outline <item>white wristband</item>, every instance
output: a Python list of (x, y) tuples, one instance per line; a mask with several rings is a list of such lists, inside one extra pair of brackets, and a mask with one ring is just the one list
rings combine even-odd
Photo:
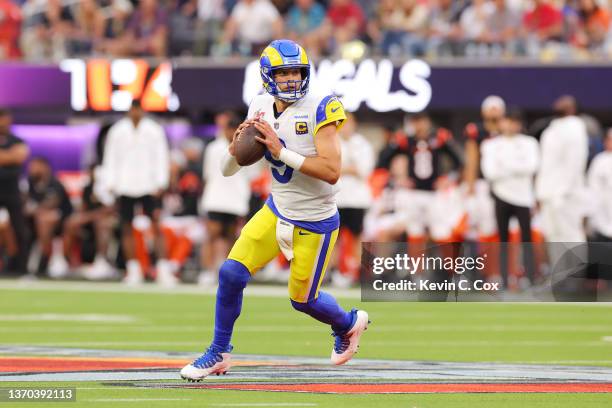
[(296, 170), (300, 169), (306, 158), (300, 154), (283, 147), (280, 152), (279, 159), (289, 166)]

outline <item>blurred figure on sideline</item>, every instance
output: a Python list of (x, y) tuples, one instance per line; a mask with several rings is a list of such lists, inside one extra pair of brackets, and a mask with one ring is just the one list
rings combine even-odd
[(117, 198), (122, 235), (122, 244), (125, 257), (127, 261), (125, 282), (129, 284), (140, 284), (144, 279), (142, 268), (136, 259), (132, 226), (136, 211), (140, 211), (152, 221), (157, 255), (157, 277), (166, 276), (171, 273), (166, 259), (163, 238), (159, 231), (160, 197), (169, 185), (169, 153), (168, 144), (163, 128), (151, 118), (145, 116), (139, 101), (135, 100), (125, 117), (112, 126), (107, 136), (103, 164), (105, 181), (112, 192)]

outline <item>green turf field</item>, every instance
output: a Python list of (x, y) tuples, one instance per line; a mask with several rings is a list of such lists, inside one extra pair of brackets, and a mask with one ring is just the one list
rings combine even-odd
[[(92, 407), (96, 408), (107, 407), (127, 408), (140, 407), (152, 408), (181, 407), (189, 408), (198, 407), (299, 407), (330, 408), (348, 407), (353, 408), (372, 408), (376, 405), (387, 408), (490, 408), (553, 408), (564, 407), (587, 408), (599, 408), (610, 407), (612, 400), (611, 394), (479, 394), (371, 395), (336, 395), (302, 394), (239, 391), (235, 392), (221, 391), (114, 388), (102, 387), (94, 383), (80, 383), (77, 390), (78, 402), (62, 404), (68, 408)], [(19, 403), (17, 407), (34, 407), (49, 406), (49, 404)], [(46, 385), (62, 386), (67, 384), (52, 383)], [(51, 407), (58, 406), (51, 402)]]
[[(354, 299), (340, 299), (343, 306), (365, 308), (373, 322), (363, 339), (358, 358), (442, 361), (548, 363), (560, 365), (612, 366), (612, 304), (367, 303), (361, 303)], [(66, 290), (57, 288), (35, 290), (0, 288), (0, 346), (28, 345), (123, 350), (189, 351), (195, 354), (207, 347), (212, 335), (214, 296), (194, 293), (166, 294), (143, 291), (124, 291), (117, 285), (117, 290), (93, 291)], [(374, 402), (384, 402), (386, 407), (597, 407), (612, 406), (612, 394), (478, 394), (380, 395), (329, 395), (240, 391), (110, 388), (94, 383), (72, 383), (78, 387), (78, 402), (67, 407), (105, 406), (122, 407), (259, 406), (332, 406), (371, 407)], [(280, 296), (246, 296), (233, 341), (236, 353), (328, 357), (332, 344), (329, 329), (292, 309), (288, 300)], [(3, 388), (10, 383), (0, 383)]]

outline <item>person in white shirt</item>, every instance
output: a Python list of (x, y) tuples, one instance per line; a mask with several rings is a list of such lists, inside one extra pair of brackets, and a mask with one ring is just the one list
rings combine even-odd
[[(509, 110), (500, 123), (502, 134), (484, 141), (481, 148), (481, 166), (484, 176), (489, 182), (495, 204), (495, 212), (499, 236), (502, 246), (500, 254), (501, 275), (504, 288), (508, 288), (508, 272), (507, 253), (504, 243), (509, 242), (509, 226), (510, 220), (513, 216), (517, 218), (520, 228), (522, 242), (531, 242), (531, 210), (535, 204), (535, 197), (533, 179), (539, 164), (539, 146), (535, 138), (521, 134), (523, 123), (521, 113), (517, 110)], [(530, 245), (525, 245), (523, 251), (525, 258), (525, 268), (528, 277), (533, 284), (534, 274), (533, 257)]]
[(336, 199), (340, 215), (340, 233), (339, 238), (341, 250), (339, 268), (341, 275), (348, 279), (344, 279), (334, 273), (331, 280), (340, 286), (346, 286), (357, 281), (358, 277), (359, 264), (361, 257), (361, 236), (363, 229), (365, 212), (370, 206), (372, 199), (368, 179), (375, 165), (375, 157), (373, 149), (369, 141), (356, 131), (357, 122), (352, 114), (348, 114), (343, 127), (340, 131), (342, 159), (341, 176), (338, 182), (339, 191)]
[(584, 121), (576, 115), (577, 107), (575, 99), (570, 96), (563, 96), (556, 101), (554, 107), (557, 116), (544, 131), (541, 137), (541, 163), (536, 182), (536, 197), (540, 203), (544, 236), (548, 242), (585, 242), (586, 238), (583, 223), (585, 212), (584, 198), (585, 180), (588, 152), (588, 136)]
[(595, 156), (590, 166), (588, 173), (588, 185), (594, 201), (593, 210), (590, 218), (590, 222), (596, 232), (595, 241), (607, 242), (612, 241), (612, 129), (609, 129), (605, 139), (605, 150)]
[(234, 112), (222, 112), (217, 115), (216, 120), (218, 128), (216, 139), (207, 146), (204, 156), (203, 177), (205, 184), (201, 204), (201, 212), (206, 215), (206, 223), (207, 237), (202, 248), (201, 261), (204, 270), (198, 278), (198, 282), (203, 285), (210, 285), (216, 282), (216, 270), (225, 259), (237, 236), (239, 219), (246, 216), (249, 210), (250, 190), (249, 172), (245, 171), (239, 172), (229, 177), (224, 177), (220, 170), (222, 158), (228, 147), (236, 130), (241, 122)]
[(158, 279), (169, 278), (168, 262), (164, 258), (164, 248), (162, 236), (159, 232), (159, 219), (160, 197), (163, 191), (168, 187), (169, 177), (169, 152), (167, 139), (163, 128), (152, 119), (145, 116), (139, 101), (134, 100), (126, 117), (120, 120), (110, 128), (105, 146), (103, 164), (103, 176), (108, 189), (117, 197), (122, 235), (122, 245), (126, 261), (126, 284), (138, 284), (144, 280), (140, 264), (135, 258), (134, 238), (132, 224), (137, 206), (152, 222), (155, 235), (156, 250), (158, 254), (157, 273)]
[(233, 44), (234, 49), (238, 48), (241, 54), (255, 55), (260, 53), (268, 42), (275, 38), (281, 38), (283, 30), (283, 21), (281, 16), (273, 3), (269, 0), (240, 0), (234, 7), (226, 23), (223, 39), (225, 44)]
[[(585, 123), (577, 114), (576, 100), (571, 96), (562, 96), (553, 104), (556, 117), (543, 132), (541, 138), (541, 164), (536, 181), (536, 197), (539, 201), (543, 233), (547, 244), (547, 250), (551, 268), (551, 284), (553, 285), (572, 278), (577, 272), (575, 260), (579, 259), (585, 265), (588, 261), (588, 252), (585, 244), (586, 235), (583, 221), (586, 215), (588, 207), (585, 178), (588, 154), (588, 136)], [(571, 256), (565, 255), (571, 252)]]

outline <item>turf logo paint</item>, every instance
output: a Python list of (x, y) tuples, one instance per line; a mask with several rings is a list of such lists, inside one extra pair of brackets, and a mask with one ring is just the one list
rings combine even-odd
[(392, 361), (363, 359), (347, 367), (331, 367), (327, 359), (306, 357), (235, 355), (234, 363), (228, 375), (222, 379), (208, 378), (200, 384), (186, 383), (179, 380), (179, 369), (195, 357), (190, 353), (181, 353), (48, 348), (44, 347), (0, 347), (0, 382), (26, 382), (33, 387), (38, 382), (63, 381), (77, 383), (87, 381), (98, 381), (108, 387), (214, 389), (229, 390), (334, 394), (402, 394), (425, 393), (612, 393), (612, 367), (593, 367), (480, 363)]

